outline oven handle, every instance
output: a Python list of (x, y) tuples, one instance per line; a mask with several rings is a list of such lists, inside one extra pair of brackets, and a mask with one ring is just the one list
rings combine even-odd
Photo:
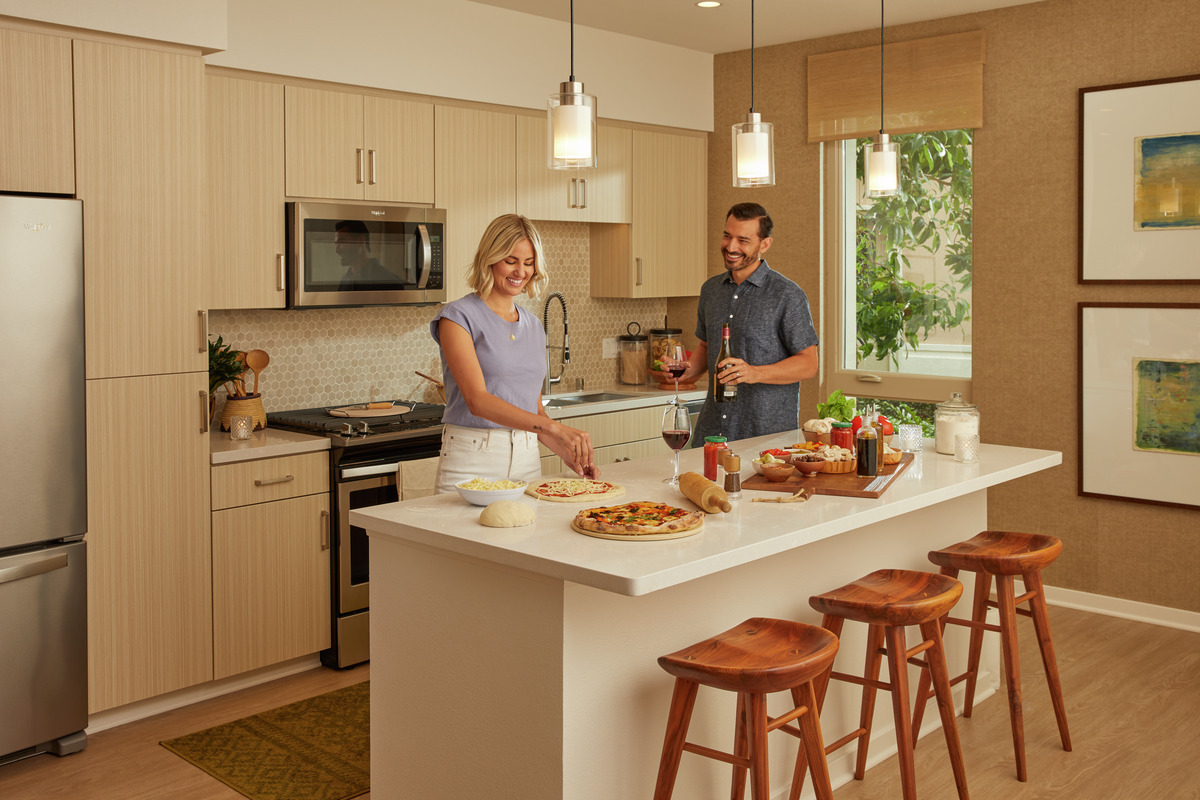
[(380, 464), (358, 467), (345, 467), (340, 470), (340, 479), (344, 480), (381, 475), (395, 474), (396, 470), (396, 463), (390, 463), (388, 464)]

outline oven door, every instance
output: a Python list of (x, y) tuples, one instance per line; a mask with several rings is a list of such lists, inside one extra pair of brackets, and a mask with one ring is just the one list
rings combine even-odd
[(347, 467), (339, 469), (337, 509), (338, 507), (336, 598), (338, 612), (342, 615), (369, 608), (369, 560), (368, 537), (364, 529), (350, 524), (349, 515), (351, 510), (395, 502), (399, 499), (396, 484), (396, 466), (393, 462)]

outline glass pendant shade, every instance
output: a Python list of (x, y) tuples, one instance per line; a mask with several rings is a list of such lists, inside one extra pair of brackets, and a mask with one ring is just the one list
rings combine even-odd
[(733, 187), (738, 188), (770, 186), (775, 185), (775, 176), (773, 150), (773, 124), (761, 122), (761, 114), (751, 112), (746, 115), (745, 121), (732, 126), (733, 165)]
[(548, 106), (548, 168), (556, 169), (592, 168), (597, 166), (596, 151), (596, 97), (584, 93), (583, 83), (576, 81), (561, 82), (559, 93), (549, 95)]
[(867, 196), (872, 197), (882, 197), (895, 195), (899, 192), (900, 168), (898, 145), (889, 141), (889, 134), (881, 133), (867, 150), (865, 167), (867, 188)]

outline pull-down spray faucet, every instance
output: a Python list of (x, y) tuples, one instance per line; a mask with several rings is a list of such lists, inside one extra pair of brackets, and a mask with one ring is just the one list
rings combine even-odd
[[(551, 386), (561, 382), (565, 366), (570, 363), (568, 328), (568, 314), (564, 295), (556, 290), (548, 296), (545, 303), (543, 313), (543, 324), (545, 331), (549, 334), (548, 317), (548, 312), (552, 300), (557, 298), (562, 308), (563, 316), (563, 334), (561, 346), (551, 346), (548, 342), (546, 355), (547, 365), (547, 372), (543, 387), (543, 394), (548, 396), (551, 392)], [(562, 350), (562, 362), (557, 375), (551, 376), (551, 367), (550, 354), (552, 350)]]

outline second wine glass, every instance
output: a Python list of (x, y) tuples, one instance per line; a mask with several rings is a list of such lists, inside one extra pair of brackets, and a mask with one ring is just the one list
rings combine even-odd
[(677, 398), (669, 403), (664, 413), (662, 425), (662, 435), (664, 440), (673, 451), (674, 463), (673, 476), (668, 479), (663, 479), (665, 483), (673, 486), (678, 485), (679, 468), (678, 463), (680, 450), (686, 446), (691, 437), (692, 430), (688, 409), (678, 403)]

